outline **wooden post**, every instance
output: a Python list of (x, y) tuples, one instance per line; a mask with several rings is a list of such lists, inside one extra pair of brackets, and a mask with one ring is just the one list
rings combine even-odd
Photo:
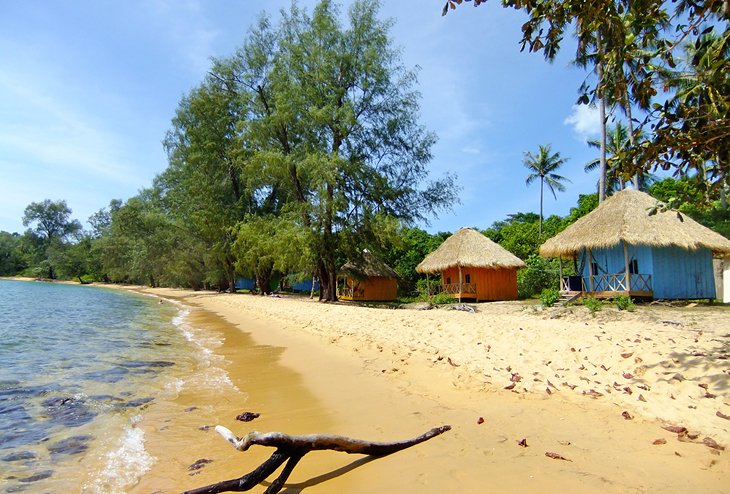
[(592, 260), (592, 252), (590, 248), (586, 248), (588, 256), (588, 268), (589, 268), (588, 272), (589, 282), (589, 290), (592, 294), (594, 291), (593, 277)]
[(459, 266), (459, 303), (461, 303), (462, 287), (462, 272), (460, 264)]
[[(559, 261), (559, 290), (562, 291), (563, 285), (563, 274), (562, 257), (560, 254), (558, 259)], [(567, 285), (566, 288), (568, 288)]]
[(625, 267), (626, 285), (627, 295), (630, 295), (631, 287), (630, 276), (629, 261), (627, 245), (625, 241), (622, 241), (623, 245), (625, 263)]

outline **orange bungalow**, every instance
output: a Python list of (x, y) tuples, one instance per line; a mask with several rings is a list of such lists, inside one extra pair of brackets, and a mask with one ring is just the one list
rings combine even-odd
[(365, 249), (360, 258), (347, 263), (340, 269), (338, 287), (338, 298), (342, 300), (355, 301), (392, 301), (397, 299), (397, 284), (398, 274), (380, 259)]
[(441, 291), (451, 294), (460, 300), (465, 298), (481, 301), (513, 300), (517, 298), (517, 270), (525, 265), (523, 261), (479, 232), (469, 228), (462, 228), (446, 240), (433, 252), (428, 255), (415, 269), (420, 273), (441, 273)]

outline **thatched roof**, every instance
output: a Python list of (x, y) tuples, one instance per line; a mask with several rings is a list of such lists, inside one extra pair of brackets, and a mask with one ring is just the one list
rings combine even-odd
[(716, 253), (730, 253), (730, 240), (694, 221), (686, 215), (673, 211), (658, 212), (651, 216), (648, 211), (657, 206), (657, 200), (643, 192), (632, 190), (625, 190), (615, 194), (600, 204), (597, 208), (568, 227), (562, 232), (544, 243), (540, 248), (540, 255), (554, 257), (561, 256), (572, 257), (583, 248), (609, 248), (619, 245), (622, 240), (630, 245), (640, 245), (658, 247), (676, 246), (683, 249), (692, 250), (705, 247)]
[(340, 268), (340, 273), (348, 276), (352, 278), (361, 280), (371, 277), (380, 277), (398, 279), (399, 275), (382, 260), (367, 250), (364, 250), (358, 259), (354, 259), (348, 262)]
[(427, 273), (440, 272), (452, 267), (503, 268), (518, 268), (526, 266), (523, 261), (505, 249), (482, 234), (470, 228), (462, 228), (447, 239), (433, 252), (427, 255), (425, 259), (415, 268), (418, 273)]

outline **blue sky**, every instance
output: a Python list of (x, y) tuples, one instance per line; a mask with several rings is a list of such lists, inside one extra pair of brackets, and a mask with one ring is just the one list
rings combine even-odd
[[(22, 212), (30, 202), (64, 199), (84, 226), (89, 216), (115, 199), (126, 200), (152, 184), (152, 178), (166, 168), (166, 157), (161, 144), (181, 97), (202, 81), (213, 57), (227, 57), (241, 45), (248, 29), (264, 9), (277, 19), (279, 10), (290, 5), (289, 0), (157, 0), (114, 2), (93, 0), (0, 0), (0, 231), (23, 232)], [(540, 54), (519, 52), (522, 14), (490, 3), (476, 8), (466, 4), (442, 18), (443, 0), (384, 0), (380, 16), (396, 21), (391, 33), (407, 67), (418, 66), (422, 124), (440, 138), (433, 149), (432, 174), (435, 178), (450, 170), (458, 174), (461, 203), (424, 226), (429, 232), (454, 231), (463, 226), (486, 228), (511, 213), (539, 211), (539, 184), (525, 185), (527, 170), (522, 163), (523, 154), (547, 143), (569, 160), (560, 172), (573, 181), (556, 199), (546, 194), (544, 215), (568, 213), (580, 194), (594, 191), (597, 177), (583, 172), (583, 165), (598, 155), (584, 141), (598, 136), (598, 112), (586, 107), (576, 108), (577, 90), (588, 74), (570, 64), (574, 48), (569, 40), (555, 63), (549, 65)], [(298, 4), (311, 10), (314, 0), (300, 0)], [(351, 1), (340, 1), (344, 12)]]

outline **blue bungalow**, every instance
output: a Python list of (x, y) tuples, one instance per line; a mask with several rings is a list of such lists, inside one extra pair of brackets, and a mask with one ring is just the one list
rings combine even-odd
[[(727, 255), (730, 251), (730, 240), (701, 225), (685, 215), (672, 210), (661, 210), (654, 198), (640, 191), (625, 190), (615, 194), (599, 205), (596, 209), (544, 243), (540, 248), (540, 255), (560, 258), (561, 274), (561, 292), (607, 298), (623, 295), (660, 299), (713, 299), (716, 295), (713, 268), (713, 255)], [(562, 258), (575, 259), (579, 275), (562, 277)]]

